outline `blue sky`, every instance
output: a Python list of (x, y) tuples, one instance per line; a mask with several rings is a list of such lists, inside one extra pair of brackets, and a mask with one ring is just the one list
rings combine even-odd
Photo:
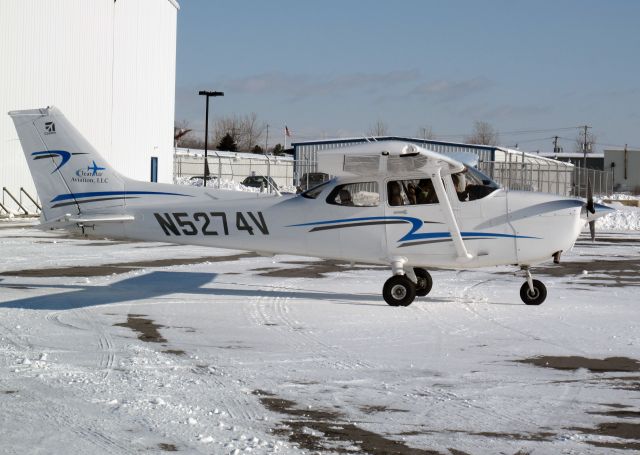
[(500, 131), (503, 145), (519, 144), (522, 150), (551, 149), (551, 136), (558, 134), (566, 150), (572, 149), (577, 130), (542, 131), (537, 133), (510, 133), (514, 131), (544, 130), (590, 124), (597, 138), (599, 151), (608, 144), (640, 145), (640, 31), (638, 24), (640, 1), (403, 1), (325, 0), (321, 2), (224, 0), (182, 0), (178, 18), (176, 97), (176, 120), (187, 120), (192, 128), (203, 131), (204, 99), (196, 94), (201, 89), (225, 91), (225, 97), (213, 99), (213, 116), (255, 112), (280, 139), (285, 122), (293, 132), (294, 140), (363, 135), (378, 119), (388, 124), (390, 134), (415, 136), (426, 124), (442, 139), (459, 140), (472, 129), (475, 120), (487, 121)]

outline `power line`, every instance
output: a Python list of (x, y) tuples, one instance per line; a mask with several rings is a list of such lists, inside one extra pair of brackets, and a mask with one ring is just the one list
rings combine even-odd
[[(582, 126), (573, 126), (569, 127), (548, 128), (542, 129), (521, 130), (507, 131), (496, 131), (497, 134), (506, 136), (526, 134), (544, 133), (560, 131), (572, 130), (582, 128)], [(437, 137), (441, 137), (445, 138), (450, 137), (463, 137), (469, 134), (468, 132), (465, 133), (451, 134), (437, 134), (436, 132)]]

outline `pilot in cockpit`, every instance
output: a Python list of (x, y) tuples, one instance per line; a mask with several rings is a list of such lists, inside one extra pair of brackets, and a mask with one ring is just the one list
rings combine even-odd
[(464, 173), (460, 172), (462, 173), (452, 174), (452, 178), (455, 189), (459, 200), (464, 201), (468, 199), (469, 193), (467, 189), (466, 180)]

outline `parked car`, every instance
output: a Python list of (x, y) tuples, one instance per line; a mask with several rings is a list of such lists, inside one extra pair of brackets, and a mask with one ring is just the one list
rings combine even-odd
[(241, 182), (243, 186), (258, 188), (262, 188), (266, 190), (270, 188), (273, 189), (278, 190), (278, 187), (274, 180), (269, 176), (255, 175), (247, 177)]

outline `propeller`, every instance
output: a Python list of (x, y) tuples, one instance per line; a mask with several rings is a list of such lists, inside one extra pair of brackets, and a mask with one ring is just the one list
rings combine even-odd
[[(595, 214), (595, 207), (593, 199), (593, 193), (590, 179), (588, 177), (587, 182), (587, 195), (586, 210), (592, 214)], [(592, 241), (595, 241), (595, 220), (588, 221), (591, 238)]]

